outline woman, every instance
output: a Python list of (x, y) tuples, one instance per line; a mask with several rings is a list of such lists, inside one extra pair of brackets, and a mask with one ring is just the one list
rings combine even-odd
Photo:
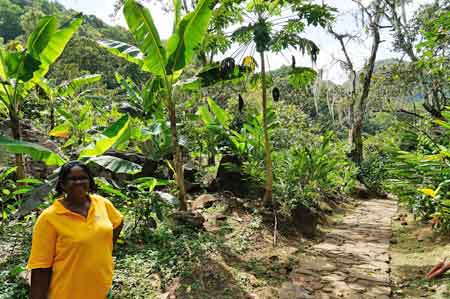
[(93, 177), (87, 166), (78, 160), (65, 164), (60, 171), (56, 191), (64, 196), (58, 199), (39, 216), (34, 228), (31, 252), (27, 268), (31, 271), (31, 299), (105, 299), (112, 285), (113, 265), (112, 255), (113, 247), (119, 235), (123, 225), (123, 217), (114, 207), (110, 201), (98, 195), (92, 194), (96, 189)]

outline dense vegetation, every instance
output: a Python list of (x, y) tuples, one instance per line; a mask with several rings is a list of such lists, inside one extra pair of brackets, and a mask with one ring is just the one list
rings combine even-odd
[[(437, 231), (450, 231), (450, 107), (450, 5), (445, 1), (436, 1), (420, 7), (408, 18), (404, 12), (406, 1), (376, 0), (370, 5), (359, 4), (359, 33), (338, 32), (334, 23), (340, 16), (335, 8), (306, 1), (214, 0), (158, 2), (174, 15), (173, 34), (167, 41), (161, 40), (149, 10), (135, 0), (117, 1), (116, 6), (125, 17), (129, 29), (109, 26), (94, 16), (83, 16), (52, 1), (0, 0), (0, 240), (9, 244), (0, 250), (15, 252), (6, 261), (0, 258), (0, 298), (26, 298), (27, 289), (20, 278), (28, 252), (32, 227), (37, 215), (54, 200), (53, 189), (58, 168), (67, 161), (77, 159), (85, 161), (95, 173), (99, 192), (112, 200), (126, 216), (127, 224), (119, 242), (118, 265), (133, 272), (140, 264), (134, 258), (136, 252), (145, 252), (148, 271), (159, 275), (164, 286), (179, 277), (192, 276), (207, 254), (231, 246), (235, 253), (247, 250), (245, 241), (232, 245), (203, 231), (189, 220), (199, 216), (193, 209), (195, 195), (209, 192), (225, 196), (224, 205), (234, 197), (246, 198), (255, 217), (251, 227), (255, 232), (264, 223), (271, 227), (276, 245), (278, 224), (296, 223), (298, 216), (314, 222), (358, 188), (381, 197), (392, 192), (423, 221), (430, 221)], [(339, 43), (338, 62), (348, 74), (348, 80), (340, 85), (322, 78), (323, 71), (297, 65), (293, 55), (291, 65), (267, 72), (267, 52), (281, 53), (289, 48), (316, 61), (321, 49), (302, 35), (312, 27), (321, 28)], [(121, 271), (115, 283), (118, 298), (143, 298), (149, 287), (130, 280)], [(362, 69), (357, 67), (349, 42), (364, 38), (371, 44)], [(391, 47), (402, 59), (377, 60), (382, 43), (381, 34), (389, 34), (393, 41)], [(233, 46), (236, 50), (232, 56), (219, 60)], [(251, 235), (253, 230), (243, 232), (241, 238)]]

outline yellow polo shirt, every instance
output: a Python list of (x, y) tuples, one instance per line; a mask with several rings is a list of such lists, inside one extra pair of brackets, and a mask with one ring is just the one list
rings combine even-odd
[(39, 268), (52, 268), (52, 273), (49, 291), (49, 299), (105, 299), (108, 292), (112, 285), (113, 267), (112, 253), (113, 247), (113, 230), (123, 221), (123, 216), (114, 207), (110, 201), (98, 195), (90, 195), (91, 203), (87, 218), (66, 209), (58, 199), (39, 216), (34, 227), (31, 252), (27, 267), (29, 270)]

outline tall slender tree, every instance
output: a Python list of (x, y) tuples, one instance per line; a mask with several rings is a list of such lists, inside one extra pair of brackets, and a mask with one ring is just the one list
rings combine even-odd
[(366, 63), (361, 72), (361, 76), (358, 78), (354, 63), (348, 48), (348, 41), (356, 37), (348, 33), (337, 33), (330, 25), (329, 31), (338, 41), (341, 47), (342, 52), (344, 56), (342, 63), (350, 75), (351, 85), (351, 101), (349, 110), (350, 122), (349, 141), (351, 145), (351, 159), (359, 166), (363, 160), (363, 146), (362, 131), (365, 112), (367, 101), (369, 94), (377, 56), (381, 41), (380, 30), (380, 23), (384, 10), (384, 5), (381, 0), (374, 1), (367, 6), (358, 0), (354, 0), (360, 9), (369, 33), (371, 40), (371, 50)]
[[(267, 64), (266, 55), (269, 52), (280, 52), (289, 48), (298, 50), (303, 54), (308, 53), (314, 63), (316, 61), (319, 49), (314, 42), (301, 36), (307, 25), (319, 26), (326, 27), (329, 21), (333, 19), (333, 8), (326, 5), (319, 5), (306, 1), (253, 0), (249, 0), (243, 3), (242, 11), (245, 18), (246, 24), (235, 31), (232, 36), (234, 41), (240, 43), (244, 49), (249, 47), (253, 43), (260, 59), (262, 90), (262, 106), (265, 154), (265, 162), (266, 182), (264, 198), (264, 204), (268, 205), (272, 204), (273, 177), (270, 138), (269, 134), (267, 84), (266, 71)], [(299, 75), (304, 68), (293, 68), (293, 75)]]

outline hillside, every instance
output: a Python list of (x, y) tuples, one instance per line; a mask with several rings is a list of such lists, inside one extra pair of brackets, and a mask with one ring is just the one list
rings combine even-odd
[[(59, 60), (52, 68), (49, 78), (54, 79), (58, 82), (75, 78), (83, 74), (90, 73), (102, 73), (107, 88), (113, 88), (117, 86), (114, 76), (115, 71), (126, 74), (137, 82), (144, 83), (148, 75), (139, 71), (137, 67), (117, 57), (112, 55), (107, 51), (99, 46), (95, 41), (101, 38), (123, 41), (123, 42), (132, 43), (132, 38), (129, 32), (118, 26), (111, 26), (107, 24), (94, 15), (86, 15), (82, 26), (79, 31), (74, 37)], [(0, 41), (7, 43), (15, 39), (24, 41), (32, 30), (36, 27), (38, 18), (44, 15), (52, 14), (57, 16), (61, 23), (68, 21), (71, 17), (79, 13), (79, 12), (66, 8), (60, 4), (46, 0), (29, 1), (25, 0), (0, 0)]]

